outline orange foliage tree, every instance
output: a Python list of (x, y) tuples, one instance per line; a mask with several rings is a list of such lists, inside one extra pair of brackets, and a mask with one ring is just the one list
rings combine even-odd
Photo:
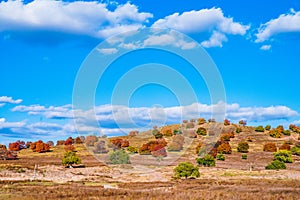
[(50, 146), (42, 141), (43, 140), (38, 140), (40, 141), (34, 142), (30, 145), (30, 149), (34, 151), (35, 152), (41, 153), (50, 151)]

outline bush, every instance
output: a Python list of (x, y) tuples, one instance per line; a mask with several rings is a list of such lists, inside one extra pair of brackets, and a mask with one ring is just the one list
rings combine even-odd
[(174, 176), (178, 178), (185, 177), (185, 178), (192, 177), (200, 177), (199, 169), (198, 167), (193, 165), (192, 163), (188, 162), (181, 162), (183, 163), (179, 163), (174, 169)]
[(198, 145), (196, 147), (196, 154), (199, 154), (201, 148), (203, 144), (201, 141), (199, 144), (198, 142)]
[(257, 126), (255, 129), (256, 132), (264, 132), (265, 130), (263, 126)]
[(130, 164), (130, 158), (128, 154), (124, 150), (120, 149), (121, 150), (117, 150), (110, 154), (110, 163), (115, 164)]
[(153, 136), (157, 139), (162, 138), (163, 138), (163, 135), (159, 130), (155, 129), (152, 131)]
[(72, 145), (65, 145), (64, 150), (65, 148), (66, 153), (68, 151), (75, 151), (75, 147)]
[(31, 142), (30, 149), (34, 152), (42, 153), (50, 151), (50, 146), (47, 144), (42, 142), (44, 141), (40, 140), (39, 141), (32, 143)]
[(237, 148), (238, 152), (245, 153), (247, 153), (249, 149), (249, 144), (247, 142), (243, 141), (243, 142), (238, 143), (238, 147)]
[(265, 167), (266, 170), (273, 170), (286, 169), (286, 167), (285, 163), (278, 160), (274, 160)]
[(224, 120), (224, 125), (227, 126), (231, 124), (229, 120), (227, 119)]
[(214, 157), (210, 155), (207, 155), (203, 158), (196, 158), (197, 163), (201, 166), (210, 167), (214, 167), (215, 165), (215, 161)]
[(142, 155), (150, 155), (152, 151), (155, 151), (159, 149), (164, 148), (167, 144), (167, 142), (163, 138), (161, 139), (156, 139), (155, 141), (151, 141), (147, 143), (142, 145), (139, 150), (139, 154)]
[(248, 125), (247, 124), (246, 120), (240, 120), (239, 123), (240, 125), (244, 126)]
[(229, 134), (225, 133), (227, 134), (222, 134), (220, 138), (221, 141), (230, 141), (231, 137), (231, 134)]
[(19, 151), (20, 149), (20, 143), (19, 142), (15, 142), (13, 143), (9, 143), (9, 145), (8, 149), (11, 151)]
[(167, 153), (165, 147), (163, 146), (156, 145), (151, 151), (152, 156), (157, 157), (166, 157), (167, 155)]
[(205, 128), (201, 127), (199, 127), (196, 132), (198, 135), (206, 136), (207, 134), (207, 130)]
[(283, 133), (283, 135), (290, 136), (291, 134), (290, 130), (285, 130), (281, 133)]
[(225, 161), (225, 156), (223, 154), (219, 154), (216, 156), (217, 160)]
[(138, 148), (131, 146), (130, 145), (127, 149), (127, 151), (129, 151), (131, 153), (138, 153)]
[(76, 152), (70, 151), (69, 151), (65, 153), (63, 159), (62, 158), (62, 163), (63, 165), (72, 166), (74, 164), (80, 164), (81, 162), (81, 160), (78, 156), (77, 158)]
[(85, 144), (88, 146), (94, 146), (94, 145), (98, 140), (98, 138), (97, 137), (93, 135), (88, 135), (90, 136), (86, 136), (85, 140)]
[(80, 144), (84, 143), (85, 139), (84, 136), (78, 136), (79, 137), (76, 137), (74, 142), (76, 143), (74, 144)]
[(16, 160), (17, 158), (17, 153), (13, 151), (7, 150), (2, 147), (0, 150), (0, 160)]
[(193, 122), (189, 122), (186, 124), (186, 128), (189, 129), (196, 127), (195, 126)]
[(151, 155), (151, 152), (149, 148), (149, 144), (147, 142), (146, 144), (142, 144), (142, 145), (139, 149), (139, 154), (142, 155)]
[(108, 153), (108, 149), (107, 151), (105, 141), (102, 140), (98, 141), (95, 145), (95, 149), (93, 151), (94, 153), (99, 154), (103, 154)]
[(242, 132), (242, 129), (239, 127), (236, 128), (236, 133), (238, 133)]
[(182, 131), (180, 130), (174, 130), (173, 132), (173, 136), (174, 135), (182, 134)]
[(74, 142), (73, 138), (71, 137), (69, 137), (64, 143), (64, 145), (72, 145)]
[(47, 144), (51, 147), (52, 146), (54, 146), (54, 142), (53, 141), (49, 141), (45, 144)]
[(242, 159), (246, 159), (245, 160), (247, 159), (247, 154), (242, 154)]
[(292, 163), (293, 161), (292, 157), (291, 152), (290, 152), (286, 150), (279, 150), (279, 151), (274, 153), (274, 160), (276, 160), (286, 163)]
[(56, 144), (56, 146), (63, 145), (64, 145), (65, 141), (63, 140), (58, 140)]
[(300, 148), (295, 146), (291, 148), (291, 153), (294, 155), (300, 156)]
[(263, 151), (270, 152), (276, 152), (277, 150), (276, 144), (274, 143), (269, 142), (269, 143), (264, 144), (263, 149)]
[(280, 138), (281, 136), (281, 132), (280, 132), (276, 129), (272, 129), (271, 131), (270, 129), (269, 135), (272, 137), (276, 138)]
[(228, 143), (223, 143), (221, 144), (217, 147), (217, 149), (218, 153), (227, 154), (231, 154), (232, 150), (230, 144)]
[(162, 131), (163, 136), (169, 137), (174, 135), (173, 134), (172, 129), (168, 128), (164, 128)]
[(209, 155), (215, 158), (216, 157), (218, 152), (217, 149), (218, 148), (212, 148), (208, 154)]
[(271, 125), (266, 125), (265, 128), (265, 130), (269, 131), (271, 129)]
[(128, 135), (131, 137), (134, 137), (138, 135), (139, 131), (135, 131), (137, 130), (133, 131), (130, 131)]
[(290, 150), (291, 148), (289, 144), (283, 143), (285, 144), (282, 144), (279, 148), (279, 150)]
[(284, 132), (284, 127), (282, 125), (279, 125), (279, 127), (278, 125), (276, 129), (280, 134)]
[(204, 118), (200, 118), (196, 121), (198, 121), (198, 125), (201, 125), (206, 123), (206, 120)]

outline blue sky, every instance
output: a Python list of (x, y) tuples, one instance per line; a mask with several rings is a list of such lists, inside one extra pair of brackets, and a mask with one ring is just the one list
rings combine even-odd
[[(299, 82), (300, 66), (299, 62), (300, 42), (300, 2), (296, 0), (239, 1), (235, 0), (222, 1), (206, 0), (167, 0), (97, 1), (54, 1), (50, 0), (40, 1), (0, 1), (0, 142), (5, 143), (16, 139), (33, 140), (41, 138), (54, 140), (77, 134), (76, 127), (82, 133), (90, 134), (94, 133), (115, 134), (125, 133), (136, 128), (145, 129), (155, 124), (176, 123), (183, 118), (193, 118), (199, 115), (194, 109), (200, 110), (200, 116), (209, 117), (212, 107), (227, 105), (226, 117), (235, 122), (241, 119), (247, 119), (249, 125), (266, 124), (282, 124), (286, 126), (291, 123), (300, 124), (300, 103)], [(133, 52), (113, 63), (99, 82), (95, 95), (95, 104), (92, 110), (77, 109), (75, 118), (72, 111), (74, 83), (80, 68), (89, 54), (98, 50), (97, 45), (112, 36), (129, 31), (137, 31), (152, 27), (178, 31), (192, 39), (205, 49), (218, 68), (224, 84), (226, 95), (226, 102), (220, 102), (213, 105), (205, 82), (187, 62), (170, 54), (153, 50)], [(137, 66), (156, 62), (175, 70), (188, 80), (197, 98), (196, 103), (186, 88), (179, 85), (179, 81), (169, 74), (163, 73), (163, 66), (156, 66), (156, 77), (170, 81), (177, 92), (172, 91), (169, 87), (149, 82), (133, 92), (129, 99), (118, 95), (115, 99), (116, 105), (112, 108), (112, 95), (118, 82), (129, 70)], [(148, 73), (134, 78), (132, 83), (150, 76)], [(165, 45), (175, 46), (180, 43), (178, 38)], [(114, 53), (110, 47), (104, 54)], [(124, 117), (124, 113), (129, 112), (130, 119)], [(101, 130), (93, 119), (101, 123)], [(178, 95), (184, 96), (178, 101)], [(74, 126), (74, 118), (78, 126)], [(183, 115), (180, 109), (185, 109)]]

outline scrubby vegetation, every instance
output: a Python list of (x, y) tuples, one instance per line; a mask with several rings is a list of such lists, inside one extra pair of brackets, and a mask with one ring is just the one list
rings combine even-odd
[(81, 160), (76, 154), (76, 152), (69, 151), (65, 153), (63, 158), (62, 160), (62, 164), (64, 165), (71, 166), (75, 164), (81, 164)]
[(130, 164), (130, 158), (128, 154), (129, 153), (127, 153), (122, 149), (118, 150), (115, 150), (112, 154), (111, 152), (109, 159), (111, 164)]
[(238, 152), (245, 153), (247, 153), (249, 149), (249, 144), (247, 142), (243, 141), (239, 143), (238, 142), (238, 147), (237, 148)]
[(264, 144), (263, 149), (263, 151), (270, 152), (276, 152), (277, 150), (276, 144), (271, 142), (267, 142), (269, 143)]
[(273, 161), (266, 166), (265, 169), (269, 170), (273, 170), (286, 169), (286, 166), (284, 162), (277, 160), (275, 160)]
[(208, 167), (214, 167), (215, 165), (215, 159), (214, 157), (210, 155), (206, 155), (205, 157), (201, 158), (197, 158), (196, 160), (198, 164), (198, 165)]
[(179, 163), (174, 169), (174, 177), (180, 178), (182, 177), (186, 178), (191, 177), (200, 177), (199, 169), (198, 167), (193, 165), (192, 163), (188, 162), (181, 162), (183, 163)]

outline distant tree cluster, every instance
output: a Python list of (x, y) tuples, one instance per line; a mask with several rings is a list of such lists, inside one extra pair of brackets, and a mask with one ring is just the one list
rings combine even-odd
[(168, 155), (167, 154), (165, 147), (167, 146), (167, 142), (162, 138), (163, 139), (157, 139), (153, 141), (151, 141), (142, 145), (139, 150), (139, 154), (142, 155), (151, 155), (156, 156), (154, 157), (160, 156), (164, 157)]
[(31, 143), (30, 148), (34, 152), (42, 153), (50, 151), (50, 145), (46, 143), (45, 144), (42, 140), (38, 140), (38, 141)]

